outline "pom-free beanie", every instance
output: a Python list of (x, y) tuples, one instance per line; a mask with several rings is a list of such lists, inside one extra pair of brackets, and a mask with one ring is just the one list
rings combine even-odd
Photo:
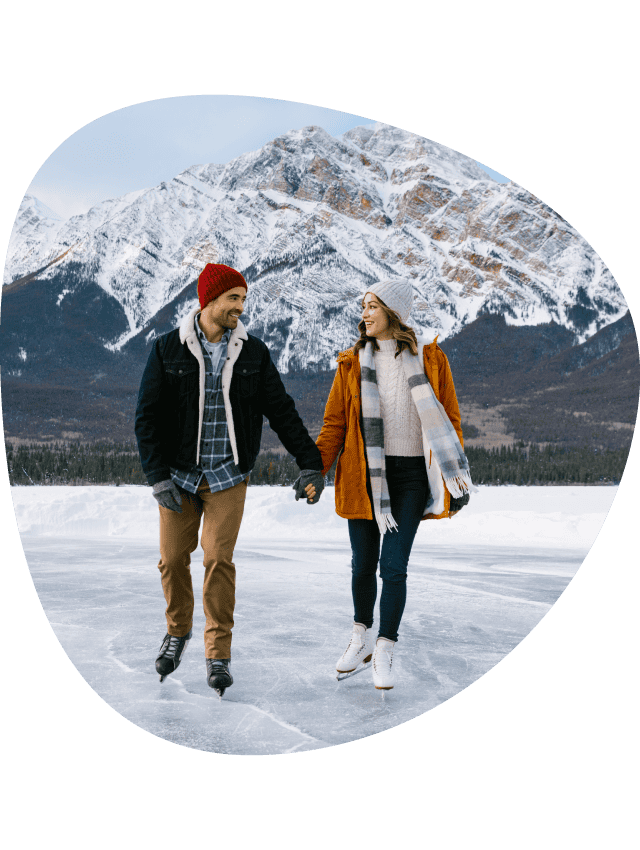
[(375, 295), (388, 307), (396, 313), (397, 313), (401, 321), (406, 324), (411, 311), (413, 300), (413, 290), (411, 285), (406, 279), (386, 279), (375, 283), (368, 287), (365, 293), (371, 293)]
[(247, 284), (241, 273), (226, 265), (208, 263), (199, 276), (197, 289), (201, 310), (205, 307), (209, 302), (230, 289), (237, 287), (243, 287), (247, 290)]

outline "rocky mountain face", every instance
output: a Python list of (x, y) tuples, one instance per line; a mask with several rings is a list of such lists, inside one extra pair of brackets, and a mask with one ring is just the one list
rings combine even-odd
[[(610, 273), (595, 252), (565, 220), (520, 186), (495, 183), (473, 160), (436, 143), (387, 125), (357, 128), (336, 139), (314, 125), (286, 133), (260, 149), (226, 163), (193, 166), (164, 184), (97, 205), (85, 214), (62, 221), (36, 199), (26, 195), (15, 223), (5, 268), (3, 312), (13, 296), (37, 283), (52, 304), (43, 333), (55, 325), (63, 328), (72, 311), (82, 323), (79, 307), (89, 296), (99, 302), (106, 320), (96, 327), (90, 310), (84, 321), (106, 353), (142, 352), (156, 335), (175, 326), (196, 301), (195, 280), (206, 262), (224, 262), (242, 271), (250, 285), (245, 324), (269, 344), (281, 371), (331, 368), (337, 351), (352, 344), (359, 311), (359, 297), (371, 280), (402, 275), (413, 283), (415, 297), (412, 325), (450, 338), (483, 314), (501, 314), (510, 325), (527, 326), (555, 322), (580, 343), (624, 315), (628, 306)], [(18, 341), (19, 332), (11, 345), (4, 346), (4, 370), (25, 373), (33, 341)]]
[[(87, 213), (64, 222), (35, 198), (26, 195), (16, 220), (5, 269), (0, 336), (4, 427), (8, 437), (29, 440), (132, 440), (137, 389), (152, 339), (176, 326), (197, 301), (196, 281), (206, 262), (224, 262), (242, 271), (250, 286), (243, 322), (268, 344), (312, 436), (318, 434), (337, 352), (353, 343), (359, 316), (359, 297), (373, 279), (401, 276), (411, 280), (416, 295), (411, 322), (418, 331), (439, 336), (451, 364), (471, 445), (494, 445), (519, 439), (615, 447), (628, 447), (636, 418), (640, 375), (637, 341), (624, 298), (603, 262), (573, 228), (545, 204), (514, 183), (496, 184), (473, 160), (428, 140), (385, 125), (356, 128), (337, 140), (316, 126), (293, 131), (224, 165), (195, 165), (165, 184), (99, 204)], [(266, 427), (263, 447), (276, 447), (276, 436)]]
[(485, 314), (442, 345), (451, 365), (463, 418), (475, 426), (468, 444), (488, 446), (512, 443), (516, 441), (622, 449), (630, 445), (637, 416), (640, 385), (640, 366), (637, 340), (631, 316), (628, 311), (622, 318), (603, 328), (583, 343), (573, 346), (568, 330), (555, 324), (521, 328), (508, 325), (503, 316)]
[[(442, 344), (451, 365), (461, 410), (466, 445), (491, 447), (520, 441), (614, 449), (629, 448), (637, 415), (640, 372), (637, 340), (629, 313), (579, 345), (573, 345), (573, 333), (553, 323), (528, 327), (508, 325), (503, 316), (484, 314)], [(27, 286), (7, 300), (2, 324), (29, 331), (34, 342), (16, 374), (2, 373), (2, 399), (5, 434), (10, 440), (39, 441), (134, 441), (133, 422), (138, 387), (146, 355), (143, 335), (127, 344), (126, 351), (109, 351), (79, 323), (84, 309), (93, 311), (98, 326), (116, 327), (124, 316), (108, 312), (113, 302), (100, 297), (98, 287), (86, 286), (76, 313), (70, 302), (65, 308), (66, 326), (42, 342), (38, 332), (52, 307), (44, 283), (33, 281), (31, 304)], [(307, 370), (284, 373), (283, 380), (312, 436), (316, 437), (322, 425), (324, 409), (334, 375), (333, 370)], [(265, 450), (282, 448), (275, 434), (265, 422), (262, 445)], [(11, 339), (0, 334), (0, 343)]]
[[(12, 232), (4, 274), (5, 283), (16, 277), (22, 276), (23, 271), (27, 274), (37, 272), (43, 264), (45, 265), (50, 261), (46, 258), (50, 256), (50, 245), (56, 241), (57, 234), (64, 224), (64, 220), (34, 196), (28, 194), (23, 198)], [(14, 257), (17, 261), (14, 266)], [(57, 249), (53, 249), (54, 255)]]

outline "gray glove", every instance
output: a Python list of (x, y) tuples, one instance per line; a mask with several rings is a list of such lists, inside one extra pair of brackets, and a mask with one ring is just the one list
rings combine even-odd
[[(317, 503), (324, 488), (324, 478), (320, 472), (316, 470), (302, 470), (300, 474), (292, 486), (296, 493), (295, 498), (297, 502), (301, 498), (306, 498), (309, 504), (313, 504)], [(304, 489), (310, 484), (314, 484), (316, 492), (313, 499), (309, 499)]]
[(469, 493), (464, 493), (463, 497), (450, 497), (450, 511), (451, 513), (460, 511), (463, 507), (469, 503), (470, 499)]
[(182, 502), (182, 498), (177, 487), (171, 479), (168, 479), (163, 481), (155, 483), (152, 488), (154, 498), (156, 499), (161, 506), (170, 510), (178, 512), (183, 512), (180, 506)]

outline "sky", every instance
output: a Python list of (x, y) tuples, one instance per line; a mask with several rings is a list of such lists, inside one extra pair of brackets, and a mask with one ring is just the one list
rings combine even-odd
[[(140, 189), (150, 188), (170, 179), (191, 165), (215, 162), (225, 163), (244, 153), (256, 150), (283, 133), (313, 124), (320, 126), (333, 136), (337, 136), (356, 126), (375, 124), (376, 119), (290, 101), (244, 96), (197, 95), (151, 100), (111, 112), (80, 128), (58, 146), (39, 169), (27, 191), (64, 219), (86, 211), (96, 203)], [(507, 178), (480, 163), (497, 182), (506, 182)]]

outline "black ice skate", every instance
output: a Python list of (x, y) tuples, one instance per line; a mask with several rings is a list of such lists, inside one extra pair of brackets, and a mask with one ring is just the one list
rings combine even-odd
[(233, 684), (233, 679), (229, 669), (230, 663), (230, 659), (206, 659), (207, 675), (208, 685), (216, 691), (221, 699), (227, 687)]
[(173, 636), (167, 633), (160, 648), (160, 651), (155, 663), (156, 670), (160, 675), (160, 683), (178, 668), (182, 657), (192, 636), (192, 631), (190, 630), (187, 635), (180, 637)]

